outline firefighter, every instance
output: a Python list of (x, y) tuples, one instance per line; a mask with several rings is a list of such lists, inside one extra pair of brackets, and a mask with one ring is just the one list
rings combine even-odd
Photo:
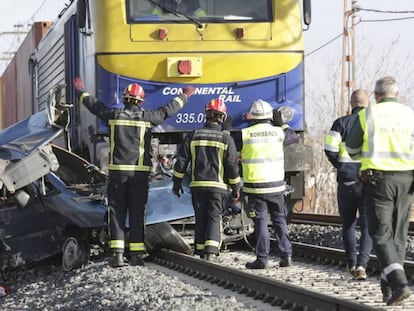
[(130, 239), (129, 237), (130, 265), (145, 265), (141, 257), (145, 254), (144, 235), (145, 206), (147, 202), (149, 183), (149, 175), (152, 168), (151, 154), (151, 129), (178, 111), (188, 102), (188, 98), (193, 94), (195, 89), (190, 86), (183, 89), (183, 93), (170, 101), (165, 105), (154, 110), (145, 110), (141, 108), (145, 96), (144, 89), (137, 83), (128, 84), (123, 93), (124, 108), (109, 108), (103, 103), (84, 91), (83, 81), (79, 78), (75, 78), (74, 85), (80, 100), (90, 112), (109, 124), (110, 147), (108, 193), (110, 226), (110, 239), (109, 246), (112, 254), (110, 263), (114, 267), (120, 267), (127, 264), (124, 259), (125, 237), (125, 227), (126, 217), (128, 212)]
[(229, 185), (234, 201), (239, 199), (240, 180), (237, 153), (234, 142), (228, 132), (222, 130), (221, 125), (226, 118), (226, 105), (219, 99), (213, 99), (205, 106), (206, 120), (205, 127), (194, 131), (186, 136), (179, 149), (173, 175), (173, 192), (179, 197), (183, 191), (181, 186), (188, 164), (191, 163), (191, 175), (190, 186), (196, 222), (195, 231), (195, 254), (208, 261), (214, 261), (219, 252), (221, 241), (221, 218), (229, 193)]
[[(289, 237), (287, 222), (287, 207), (284, 201), (284, 193), (286, 189), (284, 178), (284, 153), (283, 146), (299, 141), (296, 133), (285, 124), (278, 124), (282, 121), (280, 114), (266, 101), (260, 99), (253, 102), (250, 109), (250, 116), (253, 122), (252, 126), (242, 129), (240, 134), (235, 136), (237, 149), (241, 151), (243, 185), (242, 190), (247, 197), (249, 214), (254, 222), (256, 243), (255, 252), (257, 257), (255, 261), (246, 263), (246, 269), (264, 269), (268, 266), (270, 247), (270, 242), (268, 224), (268, 212), (271, 218), (278, 242), (279, 254), (281, 258), (278, 266), (283, 267), (291, 266), (292, 246)], [(272, 122), (277, 122), (278, 127)]]

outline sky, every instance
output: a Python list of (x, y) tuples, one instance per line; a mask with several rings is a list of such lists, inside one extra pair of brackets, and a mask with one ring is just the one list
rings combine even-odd
[[(399, 62), (412, 52), (414, 47), (412, 43), (413, 37), (412, 30), (414, 26), (414, 1), (400, 0), (356, 0), (356, 5), (362, 9), (357, 14), (355, 32), (356, 66), (362, 66), (361, 62), (373, 62), (390, 49), (392, 42), (396, 42), (394, 48), (387, 59), (391, 62)], [(312, 5), (312, 23), (309, 30), (305, 32), (305, 61), (308, 69), (317, 70), (334, 59), (340, 61), (342, 56), (343, 40), (344, 10), (344, 0), (313, 0)], [(367, 11), (367, 10), (388, 11), (409, 11), (406, 13), (387, 13)], [(351, 1), (347, 0), (348, 9), (351, 9)], [(391, 76), (398, 73), (393, 71), (389, 68)], [(414, 67), (414, 62), (412, 62), (405, 65)], [(359, 77), (355, 77), (357, 84)]]
[[(414, 19), (402, 19), (400, 18), (414, 17), (414, 1), (402, 0), (356, 0), (356, 4), (363, 9), (371, 9), (387, 11), (409, 11), (413, 13), (399, 14), (388, 14), (376, 12), (359, 11), (358, 16), (359, 22), (355, 30), (357, 41), (362, 40), (363, 44), (356, 44), (356, 64), (358, 64), (358, 56), (369, 54), (371, 60), (375, 60), (375, 55), (381, 55), (389, 48), (392, 41), (397, 39), (398, 45), (390, 57), (396, 60), (402, 59), (413, 50), (412, 37), (412, 31), (414, 24)], [(312, 5), (312, 22), (309, 28), (305, 33), (305, 61), (307, 72), (312, 72), (311, 79), (315, 76), (320, 77), (325, 75), (324, 70), (332, 70), (326, 66), (327, 62), (333, 62), (340, 61), (342, 54), (342, 39), (344, 15), (344, 1), (351, 7), (351, 0), (313, 0)], [(4, 70), (9, 62), (3, 58), (9, 58), (24, 38), (24, 35), (9, 35), (4, 33), (15, 31), (28, 31), (32, 23), (36, 21), (53, 21), (57, 15), (69, 0), (0, 0), (0, 11), (2, 15), (0, 22), (0, 75)], [(383, 21), (386, 19), (400, 19), (393, 21)], [(406, 66), (414, 66), (414, 61), (412, 65), (408, 62)], [(19, 23), (21, 27), (15, 28)]]
[[(53, 21), (65, 6), (65, 4), (71, 2), (68, 0), (0, 0), (0, 10), (1, 14), (0, 23), (0, 75), (2, 74), (14, 52), (16, 51), (25, 37), (25, 34), (8, 34), (11, 32), (25, 32), (29, 31), (33, 22), (40, 21)], [(15, 25), (20, 25), (16, 27)]]
[[(414, 95), (414, 46), (413, 42), (414, 14), (414, 1), (400, 0), (355, 0), (356, 4), (361, 10), (356, 14), (355, 39), (355, 53), (349, 52), (355, 56), (355, 89), (360, 88), (366, 89), (370, 95), (371, 103), (375, 102), (373, 95), (375, 81), (385, 75), (395, 76), (398, 84), (402, 102), (414, 107), (412, 99)], [(312, 5), (312, 22), (308, 31), (304, 32), (305, 42), (305, 97), (306, 121), (311, 131), (329, 126), (335, 118), (343, 114), (344, 109), (349, 108), (349, 102), (351, 90), (344, 88), (345, 99), (341, 101), (341, 85), (340, 81), (334, 87), (335, 74), (340, 79), (342, 74), (341, 62), (343, 53), (344, 0), (313, 0)], [(398, 12), (402, 11), (407, 13), (390, 13), (374, 12), (369, 10)], [(351, 9), (351, 0), (347, 0), (347, 9)], [(345, 70), (347, 75), (352, 70)]]

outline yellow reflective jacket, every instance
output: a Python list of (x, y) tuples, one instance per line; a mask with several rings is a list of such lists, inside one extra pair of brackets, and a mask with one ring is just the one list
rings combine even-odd
[[(375, 105), (370, 106), (359, 113), (359, 126), (362, 132), (362, 142), (360, 148), (354, 148), (358, 146), (353, 145), (353, 140), (358, 139), (358, 131), (351, 131), (346, 142), (348, 151), (351, 155), (356, 154), (361, 162), (361, 170), (373, 169), (387, 171), (401, 171), (414, 170), (414, 112), (411, 108), (396, 101), (396, 99), (387, 98)], [(356, 128), (358, 130), (358, 123)]]
[(285, 136), (283, 128), (274, 126), (269, 123), (258, 123), (242, 130), (242, 140), (243, 146), (241, 151), (243, 178), (243, 192), (254, 194), (283, 193), (286, 188), (284, 178), (284, 157), (283, 144)]

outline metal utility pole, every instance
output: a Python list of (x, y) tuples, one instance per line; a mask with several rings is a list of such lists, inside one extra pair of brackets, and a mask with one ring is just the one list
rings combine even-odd
[[(341, 96), (341, 101), (340, 105), (341, 109), (341, 115), (347, 115), (349, 112), (349, 104), (351, 95), (355, 85), (355, 78), (356, 74), (355, 63), (356, 54), (355, 43), (355, 34), (356, 18), (354, 13), (357, 11), (356, 0), (352, 0), (352, 7), (349, 11), (348, 6), (348, 0), (344, 0), (344, 9), (343, 32), (343, 41), (342, 64), (342, 73)], [(349, 19), (352, 15), (352, 23), (350, 28), (349, 26)]]

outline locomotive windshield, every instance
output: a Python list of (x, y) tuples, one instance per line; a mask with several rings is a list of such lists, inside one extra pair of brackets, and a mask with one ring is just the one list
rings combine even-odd
[(148, 23), (171, 22), (191, 22), (192, 19), (202, 22), (229, 23), (237, 21), (250, 22), (266, 22), (272, 20), (271, 7), (271, 0), (176, 0), (127, 0), (127, 15), (129, 23)]

